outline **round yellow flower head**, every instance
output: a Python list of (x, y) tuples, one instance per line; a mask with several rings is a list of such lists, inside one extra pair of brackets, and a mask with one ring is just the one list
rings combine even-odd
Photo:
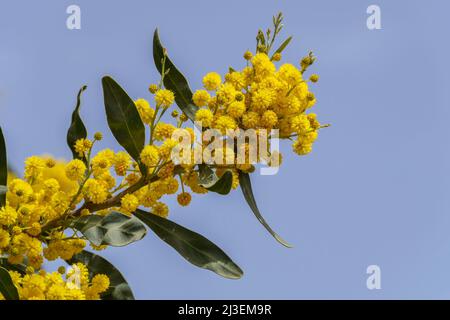
[(161, 217), (166, 218), (167, 218), (169, 211), (168, 206), (162, 202), (156, 202), (152, 207), (152, 213)]
[(244, 113), (246, 109), (245, 105), (246, 104), (241, 101), (235, 101), (228, 105), (227, 110), (228, 115), (236, 119), (240, 118)]
[(233, 130), (237, 128), (237, 125), (235, 121), (232, 117), (228, 116), (220, 116), (216, 121), (214, 127), (219, 130), (220, 130), (222, 134), (226, 134), (227, 129), (229, 130)]
[(275, 112), (271, 110), (268, 110), (264, 112), (261, 118), (261, 125), (265, 127), (266, 128), (270, 129), (276, 126), (278, 122), (278, 118)]
[(28, 181), (33, 181), (38, 180), (42, 177), (43, 171), (46, 165), (44, 160), (42, 158), (35, 156), (33, 156), (28, 158), (25, 162), (25, 179)]
[(135, 104), (138, 111), (142, 120), (145, 124), (151, 124), (155, 114), (155, 110), (150, 107), (150, 105), (147, 100), (140, 98), (135, 101)]
[(159, 156), (158, 149), (156, 146), (152, 145), (146, 145), (142, 151), (140, 155), (141, 160), (146, 166), (151, 167), (156, 166), (159, 160)]
[(86, 166), (83, 161), (82, 161), (78, 159), (74, 159), (69, 162), (66, 166), (65, 171), (66, 175), (70, 180), (77, 181), (81, 180), (84, 176), (86, 171)]
[(92, 142), (88, 139), (86, 139), (82, 138), (84, 139), (79, 139), (76, 141), (74, 146), (75, 150), (80, 157), (84, 156), (87, 151), (89, 151), (92, 146)]
[(195, 121), (200, 122), (203, 127), (210, 127), (213, 121), (214, 116), (211, 110), (207, 109), (199, 109), (196, 113), (195, 117)]
[(209, 93), (205, 90), (197, 90), (193, 95), (192, 99), (193, 99), (194, 104), (199, 107), (202, 107), (207, 105), (211, 97)]
[(126, 194), (121, 200), (121, 207), (124, 211), (129, 212), (133, 212), (137, 209), (139, 205), (139, 201), (137, 197), (136, 196), (131, 194)]
[(157, 105), (157, 106), (161, 106), (164, 108), (168, 108), (174, 101), (174, 94), (172, 91), (165, 89), (161, 89), (157, 91), (155, 95), (155, 101)]
[(120, 176), (125, 176), (125, 175), (131, 164), (131, 159), (128, 153), (121, 151), (117, 153), (116, 153), (113, 160), (113, 163), (116, 174)]
[(218, 73), (214, 72), (210, 72), (203, 77), (203, 84), (206, 90), (212, 91), (218, 89), (218, 88), (222, 81), (221, 77)]
[(97, 204), (105, 202), (108, 196), (108, 192), (106, 188), (102, 183), (95, 179), (88, 179), (85, 184), (83, 189), (83, 193), (86, 198), (90, 201)]

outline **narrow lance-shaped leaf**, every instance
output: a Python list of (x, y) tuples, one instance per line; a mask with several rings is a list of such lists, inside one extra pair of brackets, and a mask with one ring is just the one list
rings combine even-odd
[(140, 240), (145, 236), (147, 231), (144, 225), (136, 218), (132, 216), (130, 217), (118, 212), (112, 212), (105, 216), (93, 215), (83, 216), (72, 221), (71, 226), (79, 231), (92, 243), (97, 246), (103, 245), (118, 246), (124, 246), (136, 241)]
[(112, 133), (118, 142), (131, 156), (135, 160), (140, 164), (140, 155), (145, 143), (145, 128), (139, 114), (133, 101), (119, 84), (115, 80), (108, 76), (104, 76), (102, 80), (105, 108), (109, 127)]
[[(6, 186), (7, 184), (8, 167), (7, 162), (7, 157), (5, 140), (3, 134), (1, 127), (0, 128), (0, 186)], [(1, 207), (5, 206), (6, 202), (6, 194), (1, 192), (0, 193), (0, 207)]]
[[(195, 120), (195, 114), (198, 109), (199, 108), (192, 103), (192, 92), (186, 79), (182, 73), (178, 70), (166, 54), (165, 66), (165, 70), (167, 73), (164, 78), (164, 86), (168, 89), (174, 92), (176, 102), (179, 108), (193, 121)], [(164, 57), (165, 49), (161, 43), (159, 37), (158, 29), (156, 29), (154, 33), (153, 44), (153, 56), (155, 65), (160, 74), (162, 73), (162, 61)]]
[[(287, 38), (274, 53), (274, 55), (277, 53), (282, 53), (284, 49), (285, 49), (292, 39), (292, 36), (291, 36)], [(273, 56), (272, 54), (272, 58), (273, 60)]]
[(253, 194), (250, 178), (248, 173), (239, 172), (239, 181), (242, 191), (247, 202), (258, 220), (277, 241), (286, 247), (291, 248), (292, 246), (280, 237), (268, 224), (262, 216), (257, 206), (256, 201)]
[(67, 143), (72, 152), (74, 159), (80, 159), (79, 154), (75, 150), (75, 142), (80, 139), (87, 138), (87, 131), (85, 126), (81, 118), (79, 113), (81, 105), (81, 96), (83, 92), (87, 89), (87, 86), (83, 86), (79, 91), (77, 96), (77, 100), (75, 108), (72, 114), (71, 123), (67, 133)]
[(135, 300), (131, 289), (124, 277), (110, 262), (100, 256), (87, 251), (83, 251), (75, 256), (66, 263), (72, 264), (80, 262), (86, 265), (89, 271), (89, 275), (90, 279), (97, 274), (104, 274), (108, 276), (110, 280), (110, 287), (106, 293), (102, 294), (101, 298), (104, 300)]
[(19, 299), (19, 295), (16, 287), (15, 286), (9, 273), (5, 268), (1, 267), (0, 268), (0, 292), (6, 300), (17, 300)]
[(172, 221), (138, 209), (134, 214), (150, 228), (155, 234), (172, 247), (189, 262), (196, 266), (212, 271), (226, 278), (235, 279), (242, 278), (243, 272), (222, 250), (209, 240), (201, 235), (179, 225)]

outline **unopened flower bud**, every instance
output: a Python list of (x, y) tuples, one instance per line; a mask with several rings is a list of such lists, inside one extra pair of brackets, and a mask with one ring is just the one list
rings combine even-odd
[(315, 83), (319, 80), (319, 76), (316, 74), (314, 74), (310, 76), (310, 81), (314, 83)]
[(272, 58), (273, 61), (280, 61), (282, 57), (281, 53), (275, 53)]
[(244, 54), (244, 58), (245, 60), (249, 60), (251, 59), (253, 55), (250, 51), (246, 51)]
[(155, 94), (158, 90), (158, 88), (159, 90), (158, 85), (154, 84), (151, 84), (149, 87), (149, 89), (150, 93)]
[(98, 141), (102, 140), (103, 136), (101, 132), (96, 132), (94, 135), (94, 139)]

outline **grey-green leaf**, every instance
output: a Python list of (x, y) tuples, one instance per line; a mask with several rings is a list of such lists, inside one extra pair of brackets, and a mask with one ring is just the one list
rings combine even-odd
[(201, 185), (210, 191), (218, 193), (222, 195), (225, 195), (229, 193), (231, 189), (232, 185), (233, 176), (231, 172), (232, 171), (226, 171), (223, 175), (211, 184), (209, 185)]
[(0, 185), (0, 196), (6, 194), (7, 192), (7, 187), (3, 185)]
[(256, 201), (253, 194), (250, 177), (248, 173), (239, 172), (239, 182), (245, 199), (249, 205), (253, 212), (256, 217), (259, 221), (274, 238), (285, 247), (291, 248), (292, 246), (278, 235), (268, 224), (262, 216), (257, 206)]
[(132, 216), (130, 217), (118, 212), (112, 212), (105, 216), (93, 215), (84, 216), (72, 221), (71, 226), (79, 231), (92, 243), (97, 246), (102, 245), (107, 245), (119, 247), (127, 245), (133, 242), (141, 240), (146, 234), (146, 228), (138, 219)]
[[(5, 140), (3, 134), (1, 126), (0, 128), (0, 185), (5, 186), (7, 185), (8, 168), (7, 161), (7, 157)], [(0, 193), (0, 207), (1, 207), (5, 206), (6, 202), (6, 194), (4, 193)]]
[[(282, 53), (284, 49), (285, 49), (292, 39), (292, 36), (291, 36), (287, 38), (274, 53), (274, 55), (277, 53)], [(273, 56), (272, 54), (272, 58), (273, 60)]]
[(134, 300), (134, 296), (130, 287), (125, 279), (118, 269), (117, 269), (108, 261), (100, 256), (87, 251), (83, 251), (75, 256), (70, 260), (66, 262), (72, 264), (80, 262), (86, 265), (89, 271), (90, 279), (97, 274), (104, 274), (108, 276), (110, 280), (110, 287), (106, 293), (102, 294), (101, 298), (104, 300)]
[(9, 273), (5, 268), (1, 267), (0, 268), (0, 292), (6, 300), (17, 300), (19, 299), (19, 295), (16, 287), (15, 286)]
[(231, 279), (238, 279), (242, 277), (243, 272), (222, 250), (209, 240), (201, 235), (179, 225), (172, 221), (138, 209), (134, 214), (138, 218), (146, 224), (155, 234), (172, 247), (183, 257), (189, 262), (196, 266), (212, 271), (223, 277)]
[(79, 112), (81, 105), (81, 96), (83, 92), (88, 88), (84, 84), (80, 89), (77, 96), (77, 100), (75, 108), (72, 114), (71, 123), (67, 133), (67, 143), (69, 147), (72, 152), (74, 159), (79, 159), (81, 158), (75, 150), (74, 146), (76, 141), (87, 137), (87, 131), (85, 126), (80, 116)]
[(119, 84), (109, 76), (105, 76), (102, 80), (104, 99), (105, 108), (109, 127), (112, 133), (118, 142), (131, 156), (135, 160), (140, 164), (140, 155), (145, 143), (145, 128), (139, 114), (133, 101)]
[[(175, 100), (179, 108), (193, 121), (195, 120), (195, 114), (198, 109), (199, 108), (192, 103), (192, 92), (186, 79), (182, 73), (178, 70), (170, 59), (166, 53), (165, 70), (169, 72), (164, 76), (164, 86), (175, 93)], [(155, 66), (161, 75), (162, 70), (162, 60), (164, 56), (165, 49), (160, 41), (158, 30), (157, 28), (154, 33), (153, 44), (153, 55)]]
[(199, 172), (199, 184), (210, 191), (225, 195), (229, 193), (231, 189), (232, 185), (232, 173), (229, 171), (225, 172), (220, 179), (216, 174), (208, 165), (204, 164), (198, 164)]

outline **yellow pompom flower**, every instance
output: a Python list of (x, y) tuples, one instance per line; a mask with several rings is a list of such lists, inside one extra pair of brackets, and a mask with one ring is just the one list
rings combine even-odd
[(261, 125), (268, 129), (270, 129), (276, 126), (278, 122), (278, 118), (275, 112), (271, 110), (266, 110), (261, 117)]
[(139, 201), (137, 197), (134, 195), (130, 194), (126, 194), (121, 200), (121, 207), (124, 211), (129, 212), (133, 212), (137, 209), (139, 205)]
[(131, 164), (131, 159), (128, 153), (121, 151), (117, 153), (116, 153), (113, 160), (113, 163), (116, 174), (120, 176), (125, 176), (127, 171)]
[(252, 111), (245, 113), (242, 118), (242, 123), (244, 127), (244, 128), (248, 129), (252, 128), (256, 128), (259, 125), (260, 119), (259, 113)]
[(158, 149), (156, 146), (152, 145), (146, 145), (142, 151), (140, 155), (141, 160), (146, 166), (151, 167), (156, 166), (159, 160), (159, 156)]
[(154, 109), (150, 107), (150, 105), (148, 101), (142, 98), (135, 100), (135, 104), (138, 111), (143, 122), (143, 123), (147, 124), (151, 124), (155, 114), (155, 110)]
[(92, 280), (91, 285), (98, 293), (101, 293), (105, 291), (109, 288), (110, 284), (110, 280), (109, 280), (108, 276), (107, 276), (103, 274), (98, 274), (94, 276)]
[(211, 97), (209, 93), (205, 90), (197, 90), (193, 95), (192, 99), (193, 99), (194, 104), (199, 107), (202, 107), (207, 105)]
[(166, 218), (167, 218), (169, 211), (168, 206), (162, 202), (159, 202), (159, 201), (152, 205), (152, 213), (161, 217)]
[(176, 140), (170, 138), (166, 140), (165, 140), (161, 146), (159, 147), (158, 152), (161, 159), (169, 159), (171, 154), (172, 149), (178, 144)]
[(80, 157), (84, 156), (87, 151), (89, 151), (92, 146), (92, 142), (88, 139), (86, 139), (82, 138), (84, 139), (79, 139), (76, 141), (74, 146), (75, 150)]
[(102, 183), (95, 179), (88, 179), (85, 184), (83, 188), (83, 193), (86, 198), (90, 201), (97, 204), (105, 202), (108, 196), (108, 192), (106, 188)]
[(74, 159), (67, 164), (65, 170), (66, 175), (70, 180), (77, 181), (81, 180), (84, 177), (86, 169), (86, 166), (83, 161), (82, 161), (78, 159)]
[(161, 141), (165, 139), (169, 138), (173, 135), (172, 134), (176, 128), (171, 124), (160, 122), (155, 126), (153, 136), (157, 141)]
[(1, 228), (0, 229), (0, 251), (1, 253), (1, 249), (5, 248), (9, 245), (10, 241), (10, 237), (9, 233)]
[(200, 109), (196, 112), (195, 117), (195, 121), (200, 122), (203, 127), (210, 127), (213, 121), (214, 116), (211, 110), (207, 109)]
[(275, 66), (267, 55), (268, 54), (262, 53), (257, 53), (252, 59), (251, 61), (254, 68), (255, 69), (256, 77), (260, 80), (274, 73), (276, 69)]
[(241, 101), (234, 101), (236, 102), (232, 102), (227, 108), (227, 114), (236, 119), (240, 118), (244, 113), (246, 109), (245, 105), (246, 104)]
[(191, 201), (191, 195), (187, 192), (183, 192), (179, 194), (178, 193), (177, 199), (178, 203), (182, 206), (188, 206)]
[(34, 181), (38, 180), (42, 177), (43, 171), (46, 166), (45, 160), (41, 158), (36, 156), (33, 156), (28, 158), (25, 162), (25, 172), (24, 176), (27, 181)]
[(308, 143), (304, 143), (299, 139), (295, 141), (292, 146), (293, 147), (293, 151), (299, 155), (305, 155), (309, 154), (312, 150), (312, 144)]
[(172, 91), (165, 89), (160, 89), (162, 90), (158, 90), (155, 95), (155, 101), (157, 105), (157, 106), (161, 106), (164, 108), (168, 108), (174, 101), (174, 94)]
[(210, 72), (203, 77), (203, 84), (205, 88), (206, 89), (210, 91), (216, 90), (218, 88), (222, 81), (221, 77), (218, 73), (214, 72)]
[(214, 127), (222, 132), (222, 134), (226, 134), (226, 130), (233, 130), (237, 128), (237, 125), (235, 121), (232, 117), (228, 116), (220, 116), (216, 121)]
[(305, 133), (311, 130), (311, 124), (307, 116), (303, 114), (296, 116), (291, 119), (291, 126), (293, 130), (300, 134)]

